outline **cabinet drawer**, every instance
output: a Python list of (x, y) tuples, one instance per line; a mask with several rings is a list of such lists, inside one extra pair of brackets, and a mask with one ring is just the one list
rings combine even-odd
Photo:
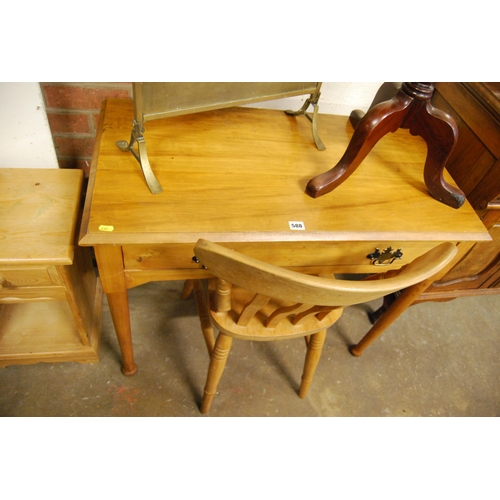
[(65, 300), (65, 289), (55, 267), (50, 266), (43, 268), (32, 268), (26, 269), (4, 268), (0, 269), (0, 303), (12, 303), (39, 300)]
[(8, 288), (31, 287), (57, 285), (63, 285), (55, 267), (50, 266), (43, 268), (17, 269), (13, 268), (6, 268), (0, 269), (0, 285), (3, 289)]
[(62, 301), (66, 300), (66, 289), (62, 286), (36, 286), (32, 287), (11, 287), (0, 289), (0, 304), (7, 303), (12, 303), (36, 301), (52, 301), (50, 300)]
[[(389, 268), (398, 268), (408, 263), (440, 243), (441, 242), (407, 242), (383, 241), (371, 242), (357, 242), (253, 242), (221, 243), (225, 246), (257, 259), (282, 267), (293, 268), (309, 268), (316, 272), (323, 272), (316, 269), (324, 268), (324, 272), (336, 271), (338, 272), (374, 273)], [(124, 264), (126, 271), (144, 271), (178, 269), (197, 269), (200, 265), (192, 260), (194, 253), (194, 244), (167, 244), (163, 245), (131, 245), (123, 247)], [(393, 249), (400, 249), (403, 255), (388, 266), (380, 266), (374, 265), (368, 255), (373, 253), (377, 248), (381, 251), (389, 247)]]

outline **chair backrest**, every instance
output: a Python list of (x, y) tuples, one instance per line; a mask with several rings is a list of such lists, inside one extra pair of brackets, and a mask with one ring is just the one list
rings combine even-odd
[(359, 281), (342, 280), (308, 275), (281, 268), (244, 255), (212, 242), (200, 238), (195, 247), (194, 252), (199, 261), (216, 277), (255, 293), (292, 302), (322, 306), (341, 307), (367, 302), (403, 289), (432, 277), (452, 261), (457, 252), (457, 246), (452, 243), (442, 243), (402, 268), (398, 273), (390, 272), (385, 279)]

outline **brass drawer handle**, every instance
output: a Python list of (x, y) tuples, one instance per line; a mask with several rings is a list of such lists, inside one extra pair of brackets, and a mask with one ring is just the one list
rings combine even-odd
[(377, 247), (374, 252), (366, 256), (371, 260), (371, 264), (379, 266), (384, 266), (392, 264), (396, 260), (402, 258), (403, 254), (400, 248), (395, 251), (392, 247), (388, 247), (382, 251)]

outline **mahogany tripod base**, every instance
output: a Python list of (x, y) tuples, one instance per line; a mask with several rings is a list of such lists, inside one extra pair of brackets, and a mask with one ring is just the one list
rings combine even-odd
[(443, 173), (447, 161), (457, 141), (458, 129), (452, 117), (432, 106), (430, 99), (434, 91), (434, 85), (421, 83), (403, 83), (402, 88), (390, 99), (376, 104), (360, 119), (344, 155), (335, 167), (311, 179), (307, 185), (306, 192), (309, 196), (316, 198), (329, 193), (346, 180), (357, 168), (372, 149), (387, 133), (396, 131), (400, 128), (408, 129), (412, 135), (419, 136), (425, 140), (428, 150), (424, 170), (424, 181), (431, 195), (437, 200), (453, 208), (460, 208), (466, 199), (464, 193), (444, 180)]

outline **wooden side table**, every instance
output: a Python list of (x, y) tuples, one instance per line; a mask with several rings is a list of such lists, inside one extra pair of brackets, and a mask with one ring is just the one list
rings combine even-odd
[[(124, 375), (133, 375), (137, 369), (134, 359), (128, 289), (153, 281), (203, 278), (211, 275), (192, 259), (198, 238), (205, 238), (272, 264), (311, 274), (372, 274), (390, 269), (371, 257), (379, 249), (383, 256), (391, 249), (403, 254), (386, 262), (395, 270), (446, 240), (459, 243), (459, 259), (463, 256), (462, 246), (478, 241), (491, 242), (487, 231), (467, 201), (457, 210), (437, 201), (427, 193), (422, 173), (427, 148), (422, 138), (412, 137), (406, 129), (384, 137), (349, 179), (336, 189), (335, 195), (314, 199), (304, 193), (306, 182), (342, 156), (353, 132), (345, 117), (319, 114), (318, 122), (327, 149), (319, 152), (311, 139), (310, 124), (305, 120), (297, 120), (277, 110), (233, 108), (151, 121), (148, 131), (151, 165), (163, 189), (162, 193), (151, 195), (135, 157), (121, 152), (115, 143), (127, 136), (133, 116), (133, 101), (125, 99), (109, 99), (103, 105), (97, 134), (79, 240), (81, 247), (93, 246), (122, 355)], [(393, 322), (415, 298), (410, 294), (389, 310), (387, 316)]]
[(96, 275), (89, 250), (75, 245), (75, 232), (78, 221), (83, 172), (78, 170), (52, 169), (0, 169), (0, 367), (16, 364), (30, 364), (40, 362), (74, 361), (87, 363), (98, 362), (101, 324), (102, 296), (100, 281)]

